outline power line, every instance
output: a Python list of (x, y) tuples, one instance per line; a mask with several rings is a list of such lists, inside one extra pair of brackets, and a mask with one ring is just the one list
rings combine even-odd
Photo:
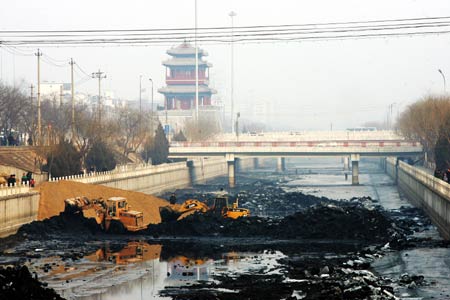
[[(436, 17), (432, 18), (399, 19), (389, 20), (363, 21), (305, 24), (269, 25), (240, 27), (234, 35), (237, 42), (260, 41), (281, 41), (313, 39), (335, 39), (369, 37), (378, 37), (435, 34), (449, 33), (445, 28), (450, 26), (450, 17)], [(85, 32), (90, 34), (75, 35), (45, 35), (46, 39), (35, 39), (38, 36), (28, 36), (33, 39), (16, 39), (21, 36), (10, 36), (9, 40), (5, 39), (0, 43), (8, 45), (59, 45), (120, 44), (135, 45), (144, 43), (149, 44), (176, 43), (194, 38), (190, 28), (180, 28), (176, 29), (134, 29), (59, 31), (31, 31), (40, 32), (78, 33)], [(214, 30), (230, 30), (230, 27), (211, 27), (203, 29), (208, 31), (200, 32), (197, 38), (202, 43), (230, 43), (229, 31), (210, 31)], [(89, 35), (98, 32), (107, 33), (115, 32), (120, 34), (94, 35)], [(434, 28), (434, 31), (416, 31), (420, 29), (426, 29)], [(175, 30), (182, 30), (186, 32), (172, 32)], [(332, 24), (341, 26), (326, 27)], [(147, 33), (136, 33), (144, 30)]]
[[(321, 30), (328, 32), (336, 29), (347, 30), (369, 30), (374, 29), (385, 30), (392, 29), (396, 30), (401, 29), (412, 28), (443, 27), (450, 26), (450, 19), (449, 21), (409, 23), (395, 24), (362, 25), (354, 26), (341, 26), (325, 27)], [(173, 36), (182, 35), (183, 39), (189, 34), (194, 34), (191, 32), (171, 32), (152, 33), (118, 33), (96, 34), (92, 35), (86, 34), (70, 34), (22, 35), (18, 35), (10, 36), (15, 38), (48, 37), (58, 38), (67, 37), (91, 37), (100, 36), (104, 37), (149, 36)], [(293, 28), (290, 26), (284, 26), (280, 25), (270, 29), (236, 30), (236, 32), (242, 34), (263, 33), (267, 33), (300, 32), (320, 29), (316, 26), (303, 28), (306, 25), (291, 25), (296, 27), (300, 26), (300, 28)], [(211, 34), (218, 35), (229, 34), (228, 30), (226, 31), (204, 31), (199, 33), (200, 35)]]
[[(240, 26), (233, 27), (237, 30), (241, 29), (258, 28), (281, 27), (304, 26), (314, 26), (337, 25), (365, 24), (374, 23), (401, 22), (432, 20), (439, 20), (450, 19), (450, 16), (439, 16), (437, 17), (409, 18), (393, 19), (370, 20), (360, 21), (334, 22), (313, 23), (297, 24), (266, 25)], [(185, 31), (195, 31), (194, 27), (190, 27), (186, 28), (161, 28), (145, 29), (141, 28), (135, 29), (88, 29), (66, 30), (0, 30), (0, 33), (73, 33), (118, 32), (133, 32), (146, 31), (150, 32), (155, 31), (172, 31), (176, 30)], [(199, 27), (198, 30), (218, 30), (225, 29), (230, 30), (230, 27)]]

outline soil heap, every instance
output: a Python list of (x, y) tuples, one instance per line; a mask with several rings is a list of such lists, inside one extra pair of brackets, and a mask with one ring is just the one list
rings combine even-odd
[[(99, 185), (87, 184), (70, 181), (60, 181), (58, 182), (46, 182), (39, 186), (40, 197), (38, 219), (41, 220), (55, 216), (64, 211), (64, 200), (73, 197), (85, 196), (91, 199), (98, 198), (109, 199), (107, 198), (117, 196), (126, 198), (132, 210), (143, 212), (145, 224), (152, 223), (160, 223), (159, 207), (169, 205), (166, 200), (150, 195), (138, 192), (122, 190)], [(87, 217), (94, 217), (94, 212), (89, 210), (84, 212)]]
[(391, 236), (394, 230), (390, 217), (380, 210), (371, 210), (356, 202), (332, 205), (328, 204), (319, 204), (295, 213), (282, 219), (277, 219), (256, 217), (240, 218), (235, 220), (227, 219), (211, 214), (202, 214), (196, 213), (178, 221), (150, 225), (147, 230), (148, 234), (156, 236), (213, 236), (244, 237), (261, 236), (274, 238), (297, 239), (345, 239), (371, 241), (387, 241)]

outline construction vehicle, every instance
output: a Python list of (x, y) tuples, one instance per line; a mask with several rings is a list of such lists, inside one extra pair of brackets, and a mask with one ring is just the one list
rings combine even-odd
[(92, 209), (95, 211), (95, 218), (97, 223), (101, 226), (104, 231), (112, 233), (123, 233), (126, 231), (136, 231), (148, 228), (143, 224), (143, 213), (141, 212), (131, 210), (125, 198), (121, 197), (112, 197), (105, 201), (101, 198), (91, 200), (86, 197), (78, 197), (74, 198), (65, 199), (65, 212), (75, 214), (81, 213), (85, 210)]
[(231, 205), (229, 204), (229, 200), (228, 196), (224, 195), (220, 195), (215, 198), (213, 206), (209, 207), (206, 203), (193, 199), (189, 199), (184, 202), (180, 205), (171, 205), (163, 207), (160, 207), (161, 222), (167, 222), (179, 220), (189, 214), (193, 212), (205, 213), (209, 213), (226, 218), (236, 219), (240, 217), (247, 217), (251, 215), (249, 209), (243, 208), (238, 208), (238, 199)]

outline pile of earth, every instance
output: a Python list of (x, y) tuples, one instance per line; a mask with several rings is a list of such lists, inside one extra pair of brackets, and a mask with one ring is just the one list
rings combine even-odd
[[(64, 200), (68, 198), (79, 197), (84, 196), (91, 199), (95, 199), (102, 198), (106, 200), (111, 197), (125, 197), (133, 210), (139, 211), (143, 212), (144, 218), (144, 223), (160, 223), (159, 207), (169, 205), (166, 200), (150, 195), (138, 192), (122, 190), (99, 185), (87, 184), (71, 181), (64, 181), (55, 182), (46, 182), (39, 186), (40, 197), (38, 219), (41, 220), (55, 216), (64, 211)], [(87, 210), (84, 212), (87, 217), (94, 217), (95, 212), (92, 210)]]
[[(254, 216), (284, 217), (300, 210), (319, 204), (337, 204), (347, 200), (334, 200), (324, 197), (319, 197), (299, 192), (288, 192), (271, 181), (263, 180), (259, 180), (249, 183), (240, 183), (238, 193), (229, 195), (230, 202), (234, 202), (237, 198), (239, 201), (239, 207), (248, 208)], [(212, 206), (216, 197), (222, 187), (220, 184), (214, 184), (207, 186), (196, 186), (196, 188), (179, 189), (174, 192), (177, 198), (177, 203), (181, 203), (188, 199), (196, 199), (205, 203), (209, 206)], [(355, 201), (364, 202), (372, 206), (376, 201), (367, 196), (358, 198), (350, 199)], [(168, 199), (172, 192), (168, 192), (161, 195), (161, 197)]]
[(78, 239), (88, 239), (92, 238), (92, 235), (102, 233), (102, 230), (100, 226), (94, 218), (87, 218), (82, 215), (84, 214), (74, 214), (62, 212), (58, 215), (41, 221), (34, 221), (20, 227), (16, 235), (19, 236), (23, 236), (34, 239), (41, 238), (63, 234), (67, 234)]
[(40, 283), (36, 278), (33, 278), (26, 266), (16, 267), (7, 267), (5, 268), (0, 266), (0, 299), (15, 299), (56, 300), (63, 299), (52, 289), (46, 288), (44, 283)]
[(282, 219), (276, 218), (266, 218), (256, 217), (240, 218), (235, 220), (221, 217), (210, 213), (204, 214), (195, 213), (177, 221), (150, 225), (147, 230), (148, 235), (159, 236), (214, 236), (237, 237), (249, 237), (260, 236), (283, 239), (347, 239), (373, 241), (387, 241), (393, 233), (392, 221), (384, 211), (376, 209), (367, 209), (357, 202), (332, 204), (319, 204), (295, 213)]

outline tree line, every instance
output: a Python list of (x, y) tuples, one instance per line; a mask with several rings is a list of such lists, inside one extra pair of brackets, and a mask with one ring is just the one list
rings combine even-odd
[(46, 157), (46, 161), (41, 162), (41, 168), (55, 176), (64, 176), (76, 174), (83, 170), (92, 171), (103, 171), (113, 169), (117, 162), (136, 161), (143, 161), (158, 164), (167, 162), (168, 152), (168, 142), (161, 125), (156, 117), (152, 120), (150, 111), (142, 111), (129, 107), (103, 107), (100, 119), (98, 106), (78, 103), (74, 106), (75, 121), (72, 125), (72, 105), (57, 98), (41, 100), (41, 137), (38, 133), (36, 99), (32, 99), (27, 93), (23, 83), (17, 86), (11, 86), (0, 82), (0, 124), (3, 138), (10, 137), (27, 136), (26, 144), (38, 146), (41, 156)]
[(450, 168), (450, 96), (446, 95), (429, 95), (410, 105), (406, 109), (399, 117), (397, 127), (404, 136), (408, 138), (420, 141), (424, 148), (428, 161), (436, 164), (436, 170), (444, 171)]

